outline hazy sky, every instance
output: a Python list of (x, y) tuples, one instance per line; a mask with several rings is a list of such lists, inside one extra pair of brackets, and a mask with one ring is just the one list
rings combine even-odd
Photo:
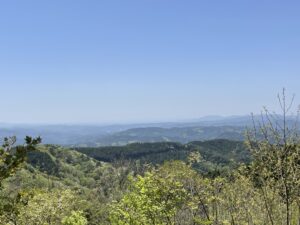
[(208, 115), (234, 115), (260, 111), (261, 107), (265, 105), (275, 109), (277, 91), (286, 86), (288, 93), (296, 93), (296, 102), (300, 103), (300, 1), (252, 0), (138, 0), (134, 1), (128, 0), (54, 0), (48, 1), (11, 0), (0, 2), (0, 92), (1, 98), (0, 121), (5, 122), (49, 123), (112, 122), (170, 121), (193, 118)]

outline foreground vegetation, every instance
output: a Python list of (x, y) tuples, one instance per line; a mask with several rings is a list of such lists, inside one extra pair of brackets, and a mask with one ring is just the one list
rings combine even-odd
[[(97, 161), (81, 153), (57, 146), (37, 146), (38, 151), (29, 153), (29, 158), (23, 169), (2, 182), (0, 211), (1, 215), (1, 224), (117, 224), (285, 224), (285, 213), (286, 209), (285, 196), (279, 181), (260, 176), (256, 172), (258, 162), (254, 161), (248, 165), (243, 165), (229, 173), (224, 173), (218, 176), (201, 175), (197, 169), (197, 165), (204, 163), (217, 164), (205, 161), (197, 151), (191, 152), (185, 161), (168, 161), (155, 167), (147, 164), (143, 166), (136, 162), (120, 161), (113, 164)], [(294, 194), (288, 198), (291, 202), (289, 206), (290, 224), (299, 224), (299, 198), (296, 186), (300, 179), (295, 177), (295, 184), (290, 180), (290, 192)], [(261, 169), (267, 171), (267, 167)], [(267, 175), (270, 171), (263, 174)]]

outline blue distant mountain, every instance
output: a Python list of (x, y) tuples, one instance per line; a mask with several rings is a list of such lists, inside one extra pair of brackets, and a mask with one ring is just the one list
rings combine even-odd
[[(0, 123), (0, 137), (13, 136), (17, 136), (20, 144), (26, 135), (35, 136), (41, 136), (43, 139), (43, 143), (52, 144), (56, 144), (72, 146), (100, 146), (125, 145), (129, 143), (142, 142), (159, 142), (163, 141), (170, 142), (178, 142), (185, 143), (193, 141), (200, 141), (216, 139), (243, 140), (246, 127), (251, 127), (253, 122), (251, 116), (231, 116), (227, 117), (217, 116), (209, 116), (187, 121), (173, 122), (151, 123), (104, 125), (32, 125), (10, 124)], [(289, 116), (288, 122), (293, 123), (295, 118)], [(261, 120), (260, 116), (254, 116), (254, 120)]]

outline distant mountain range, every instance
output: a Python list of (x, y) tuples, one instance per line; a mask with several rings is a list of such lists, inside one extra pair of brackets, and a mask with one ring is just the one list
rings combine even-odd
[[(110, 125), (32, 125), (10, 124), (0, 124), (0, 138), (11, 136), (17, 136), (19, 143), (22, 143), (23, 139), (26, 135), (33, 136), (41, 136), (44, 144), (56, 144), (68, 146), (115, 146), (124, 145), (137, 142), (162, 142), (160, 141), (187, 143), (193, 141), (200, 141), (216, 139), (243, 140), (245, 128), (252, 125), (252, 118), (249, 116), (232, 116), (228, 117), (214, 116), (210, 116), (193, 120), (177, 122), (150, 123)], [(260, 119), (256, 115), (255, 120)]]

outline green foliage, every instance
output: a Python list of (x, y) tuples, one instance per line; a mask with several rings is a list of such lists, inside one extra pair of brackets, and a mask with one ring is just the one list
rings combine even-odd
[[(286, 100), (285, 92), (284, 88), (282, 95), (278, 95), (280, 106), (283, 114), (280, 116), (271, 113), (266, 109), (264, 109), (264, 114), (261, 122), (254, 122), (254, 129), (247, 132), (247, 143), (254, 159), (249, 168), (250, 175), (257, 186), (261, 189), (267, 187), (280, 195), (285, 205), (286, 220), (285, 224), (290, 225), (291, 221), (292, 207), (294, 202), (297, 202), (300, 211), (300, 152), (300, 140), (298, 136), (298, 121), (292, 126), (288, 126), (287, 115), (292, 105), (293, 99), (289, 105)], [(273, 225), (273, 213), (269, 210), (269, 217)], [(271, 204), (267, 200), (266, 205)], [(298, 220), (300, 224), (300, 216)]]
[[(39, 151), (30, 153), (28, 163), (23, 170), (19, 170), (14, 176), (10, 177), (3, 182), (3, 188), (0, 192), (0, 224), (43, 224), (48, 220), (47, 224), (54, 224), (82, 222), (86, 220), (88, 225), (121, 224), (171, 224), (178, 225), (213, 224), (217, 225), (236, 224), (285, 224), (283, 215), (285, 204), (279, 191), (266, 183), (260, 186), (252, 182), (253, 178), (248, 176), (249, 165), (241, 167), (229, 176), (209, 178), (201, 175), (194, 169), (195, 165), (209, 163), (196, 151), (191, 151), (187, 157), (186, 162), (180, 161), (167, 161), (161, 166), (140, 170), (138, 164), (114, 163), (115, 167), (108, 163), (100, 162), (78, 152), (57, 146), (48, 145), (38, 147)], [(298, 208), (296, 199), (291, 205), (291, 224), (296, 225), (298, 221)]]
[(70, 216), (65, 217), (62, 221), (62, 225), (87, 225), (88, 222), (86, 218), (84, 217), (82, 212), (80, 211), (72, 211)]
[(16, 171), (22, 164), (25, 160), (28, 153), (29, 152), (35, 150), (36, 146), (37, 145), (41, 142), (41, 138), (39, 137), (35, 139), (30, 138), (32, 137), (27, 136), (25, 139), (25, 144), (21, 146), (14, 146), (16, 139), (15, 137), (8, 138), (4, 138), (4, 142), (1, 148), (0, 149), (0, 187), (1, 185), (3, 180), (11, 175), (16, 172)]
[(31, 225), (54, 224), (60, 224), (60, 221), (66, 216), (74, 209), (76, 205), (76, 201), (75, 194), (68, 190), (62, 191), (58, 191), (60, 190), (50, 192), (41, 190), (36, 190), (34, 191), (20, 193), (20, 201), (17, 218), (17, 223), (21, 225), (26, 225), (31, 224)]
[(81, 205), (81, 201), (76, 195), (76, 193), (70, 190), (65, 190), (53, 189), (50, 191), (43, 189), (32, 189), (28, 190), (23, 190), (19, 191), (15, 197), (11, 196), (7, 196), (7, 198), (0, 197), (3, 201), (1, 205), (0, 216), (0, 224), (38, 225), (51, 224), (61, 224), (61, 220), (71, 214), (72, 210), (76, 210)]
[[(114, 202), (111, 206), (110, 219), (112, 224), (120, 225), (143, 224), (175, 225), (214, 224), (226, 225), (239, 224), (284, 224), (284, 206), (279, 193), (274, 191), (271, 187), (267, 186), (262, 189), (256, 188), (250, 177), (242, 175), (244, 168), (242, 168), (227, 179), (218, 177), (214, 179), (202, 177), (191, 168), (182, 162), (177, 161), (166, 163), (162, 166), (145, 174), (136, 178), (130, 178), (132, 183), (128, 191), (121, 200)], [(298, 224), (298, 219), (299, 213), (297, 203), (291, 206), (293, 213), (293, 225)], [(271, 210), (272, 216), (272, 220), (269, 215)]]
[[(188, 193), (184, 188), (183, 185), (176, 173), (165, 174), (165, 167), (146, 173), (144, 177), (139, 176), (135, 179), (131, 178), (132, 182), (130, 192), (125, 195), (120, 202), (112, 205), (112, 210), (110, 216), (112, 224), (152, 224), (174, 224), (174, 218), (177, 214), (177, 211), (181, 209), (187, 202), (189, 198)], [(175, 170), (176, 165), (172, 165)], [(177, 162), (178, 165), (181, 162)], [(170, 165), (166, 165), (167, 168)]]
[[(20, 206), (20, 197), (32, 190), (44, 193), (46, 200), (48, 191), (50, 195), (53, 193), (59, 193), (63, 190), (70, 190), (74, 197), (77, 204), (75, 208), (83, 212), (90, 225), (108, 224), (108, 209), (107, 205), (114, 199), (119, 198), (122, 194), (126, 187), (127, 177), (132, 171), (132, 167), (120, 167), (116, 168), (107, 163), (100, 162), (78, 152), (58, 146), (50, 145), (39, 145), (36, 151), (30, 152), (28, 155), (27, 163), (24, 163), (24, 168), (17, 171), (14, 175), (4, 180), (2, 190), (0, 190), (0, 218), (2, 218), (0, 225), (4, 221), (14, 222), (18, 218)], [(64, 208), (65, 214), (60, 216), (55, 221), (63, 219), (63, 216), (70, 216), (69, 208)]]

